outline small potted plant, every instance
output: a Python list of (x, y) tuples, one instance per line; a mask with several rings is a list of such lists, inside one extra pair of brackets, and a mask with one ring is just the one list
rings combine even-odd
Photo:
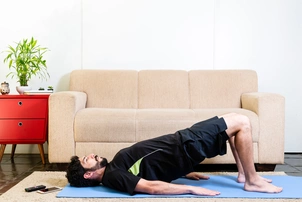
[(53, 91), (54, 87), (53, 89), (53, 86), (48, 86), (47, 90), (52, 91)]
[(41, 79), (45, 79), (49, 78), (49, 74), (47, 70), (46, 61), (43, 57), (44, 55), (49, 49), (38, 45), (36, 40), (32, 37), (30, 40), (24, 39), (17, 43), (15, 47), (12, 46), (8, 46), (7, 55), (4, 60), (4, 63), (8, 63), (9, 70), (12, 70), (7, 75), (7, 77), (11, 76), (12, 79), (15, 75), (17, 77), (20, 84), (21, 85), (16, 88), (20, 95), (26, 90), (32, 89), (28, 86), (28, 82), (33, 76), (37, 76)]

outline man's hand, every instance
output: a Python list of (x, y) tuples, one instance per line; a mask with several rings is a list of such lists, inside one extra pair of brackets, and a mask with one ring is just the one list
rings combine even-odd
[(191, 192), (191, 194), (196, 195), (211, 196), (215, 196), (220, 194), (220, 192), (208, 189), (203, 188), (201, 187), (197, 187), (193, 186)]
[(135, 188), (135, 192), (146, 193), (155, 195), (162, 194), (160, 195), (165, 195), (170, 194), (168, 195), (187, 194), (199, 195), (208, 196), (215, 196), (220, 194), (220, 192), (211, 190), (196, 186), (192, 186), (179, 184), (174, 184), (156, 180), (157, 181), (153, 181), (142, 179), (141, 178)]
[(200, 180), (200, 179), (204, 180), (208, 180), (209, 178), (209, 176), (202, 175), (202, 173), (198, 172), (192, 172), (188, 174), (187, 173), (186, 178), (194, 180)]

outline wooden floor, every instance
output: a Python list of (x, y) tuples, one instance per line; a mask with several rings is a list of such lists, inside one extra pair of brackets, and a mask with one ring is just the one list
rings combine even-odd
[[(0, 164), (0, 195), (8, 190), (23, 179), (35, 171), (64, 171), (64, 166), (59, 168), (57, 164), (50, 164), (48, 161), (47, 155), (45, 155), (46, 164), (44, 166), (42, 163), (41, 158), (39, 154), (15, 154), (14, 161), (11, 161), (9, 154), (4, 154), (2, 161)], [(296, 176), (302, 176), (302, 154), (285, 154), (285, 165), (276, 165), (275, 171), (284, 171), (286, 174)], [(232, 165), (227, 165), (223, 166), (218, 164), (215, 168), (215, 171), (236, 171), (236, 166)]]

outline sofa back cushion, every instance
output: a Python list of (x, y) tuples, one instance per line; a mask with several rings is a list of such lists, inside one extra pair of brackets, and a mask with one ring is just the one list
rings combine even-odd
[(190, 92), (190, 103), (192, 109), (201, 108), (241, 108), (241, 97), (242, 93), (253, 92), (258, 92), (258, 81), (256, 72), (252, 70), (193, 70), (189, 72)]
[(250, 70), (194, 70), (190, 71), (176, 70), (143, 70), (139, 71), (131, 70), (75, 70), (71, 73), (70, 82), (70, 90), (84, 92), (88, 95), (86, 107), (111, 108), (145, 109), (154, 108), (182, 109), (213, 108), (241, 108), (241, 97), (242, 93), (251, 92), (257, 92), (258, 88), (257, 72)]
[(188, 72), (180, 70), (143, 70), (139, 72), (138, 89), (138, 108), (142, 109), (155, 108), (184, 108), (188, 109), (190, 107), (189, 100), (189, 91)]
[(138, 98), (137, 94), (138, 90), (138, 72), (130, 70), (75, 70), (71, 72), (70, 81), (70, 91), (79, 91), (84, 92), (88, 95), (86, 107), (115, 108), (137, 108), (137, 102)]

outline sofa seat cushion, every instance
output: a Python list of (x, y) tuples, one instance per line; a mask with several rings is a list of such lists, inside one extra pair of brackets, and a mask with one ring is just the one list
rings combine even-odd
[(179, 130), (189, 127), (196, 122), (195, 113), (193, 110), (189, 109), (138, 109), (137, 111), (136, 122), (137, 120), (136, 127), (137, 131), (136, 132), (136, 141), (140, 141), (148, 139), (157, 137), (162, 135), (174, 133)]
[(259, 142), (259, 118), (254, 112), (240, 108), (224, 108), (222, 109), (142, 109), (137, 110), (136, 122), (136, 141), (140, 141), (151, 138), (157, 137), (165, 134), (174, 133), (179, 130), (189, 127), (198, 122), (204, 120), (208, 119), (215, 116), (233, 112), (245, 115), (250, 119), (252, 127), (252, 132), (253, 142)]
[(221, 115), (229, 113), (236, 113), (241, 114), (247, 116), (250, 120), (251, 125), (252, 129), (252, 134), (253, 142), (259, 142), (260, 127), (259, 120), (259, 116), (255, 113), (249, 110), (244, 109), (240, 108), (219, 108), (215, 109), (194, 109), (195, 115), (197, 120), (204, 120), (217, 115)]
[(74, 126), (75, 141), (78, 142), (135, 142), (135, 132), (136, 128), (135, 126), (136, 120), (135, 122), (136, 109), (128, 109), (96, 108), (86, 108), (79, 111), (78, 112), (75, 117)]
[(211, 109), (114, 109), (92, 108), (87, 108), (82, 110), (81, 110), (76, 114), (74, 127), (75, 133), (75, 141), (78, 142), (121, 142), (119, 143), (136, 142), (157, 137), (163, 135), (173, 133), (177, 131), (191, 126), (197, 122), (210, 118), (214, 116), (232, 112), (243, 114), (249, 117), (253, 129), (252, 131), (253, 141), (258, 143), (259, 137), (259, 122), (258, 117), (254, 112), (239, 108)]

